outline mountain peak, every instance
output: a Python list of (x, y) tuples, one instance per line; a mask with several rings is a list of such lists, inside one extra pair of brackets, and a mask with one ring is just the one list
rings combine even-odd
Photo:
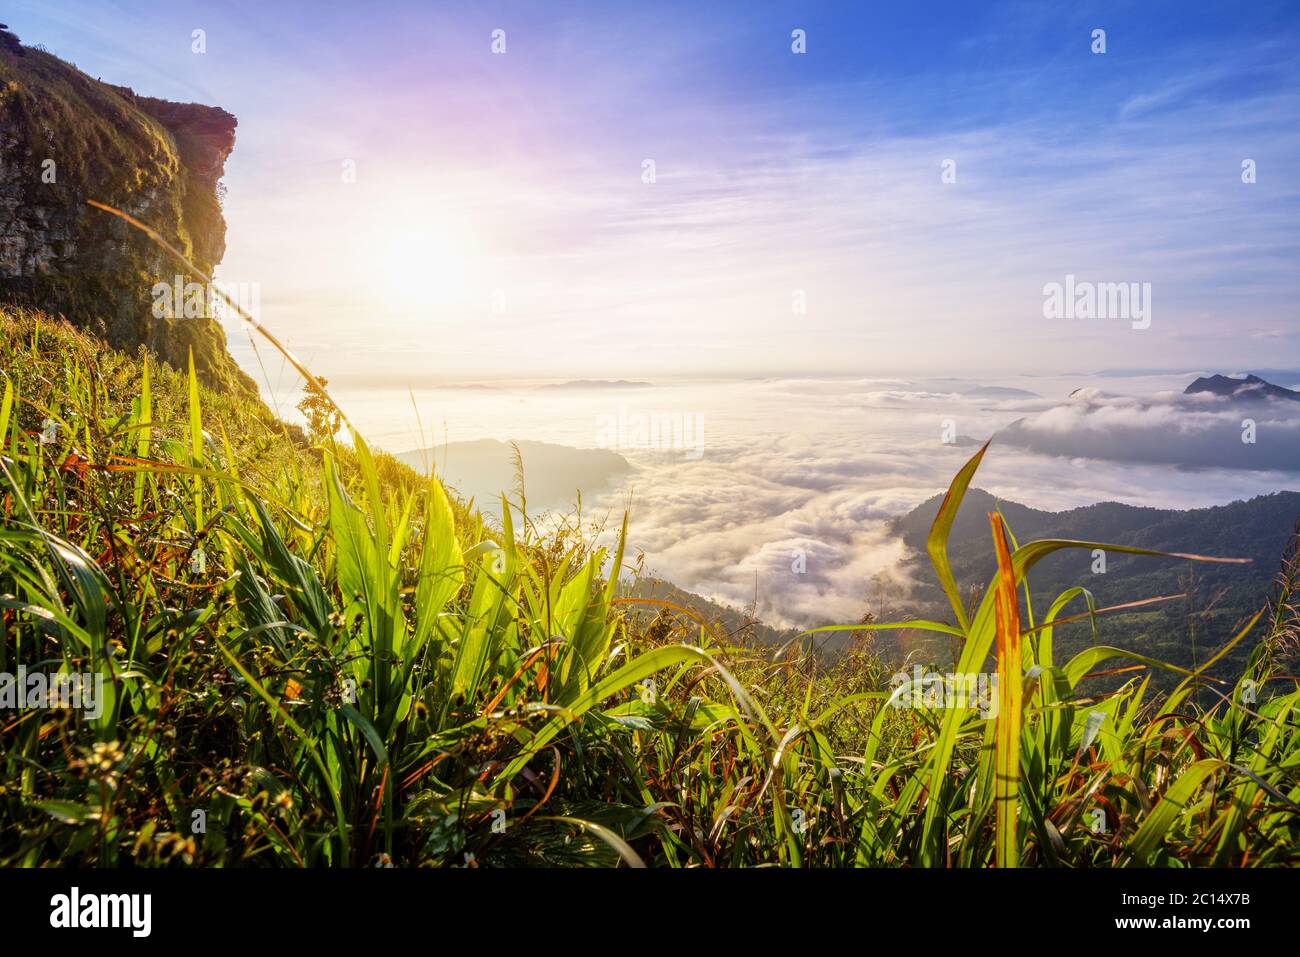
[(1268, 397), (1300, 401), (1300, 393), (1273, 384), (1253, 374), (1248, 374), (1242, 380), (1218, 374), (1207, 377), (1199, 377), (1184, 390), (1184, 394), (1210, 393), (1215, 395), (1236, 399), (1260, 399)]

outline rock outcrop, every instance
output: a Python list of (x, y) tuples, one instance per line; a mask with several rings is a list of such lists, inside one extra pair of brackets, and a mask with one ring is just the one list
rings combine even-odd
[(155, 309), (153, 290), (158, 282), (172, 283), (184, 268), (143, 234), (123, 221), (86, 204), (91, 198), (125, 211), (150, 226), (209, 275), (225, 252), (225, 228), (217, 187), (235, 140), (236, 117), (216, 107), (175, 103), (137, 95), (132, 90), (100, 82), (38, 47), (26, 47), (0, 24), (0, 300), (40, 309), (99, 335), (115, 347), (132, 351), (142, 344), (181, 369), (192, 347), (199, 376), (214, 387), (256, 389), (229, 356), (220, 322), (210, 317), (176, 318)]

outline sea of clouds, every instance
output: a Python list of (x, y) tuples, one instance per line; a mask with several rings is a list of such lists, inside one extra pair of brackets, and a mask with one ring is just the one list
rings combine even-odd
[[(524, 437), (587, 449), (601, 444), (600, 423), (618, 415), (696, 416), (704, 438), (701, 448), (615, 448), (632, 467), (614, 483), (583, 491), (584, 514), (616, 526), (624, 508), (631, 508), (630, 552), (645, 554), (646, 567), (683, 588), (742, 608), (756, 598), (758, 615), (772, 624), (797, 626), (855, 620), (885, 604), (907, 600), (906, 549), (890, 529), (890, 520), (941, 492), (982, 441), (995, 437), (974, 484), (1004, 498), (1048, 510), (1112, 500), (1159, 507), (1204, 507), (1300, 486), (1300, 402), (1235, 403), (1212, 397), (1180, 394), (1196, 373), (1141, 378), (1024, 378), (996, 381), (787, 378), (657, 384), (653, 387), (551, 391), (534, 389), (444, 390), (416, 395), (424, 427), (451, 440)], [(404, 394), (379, 418), (382, 401), (372, 394), (349, 411), (368, 436), (367, 417), (387, 448), (398, 450), (420, 446), (396, 409), (411, 417), (411, 398)], [(1255, 419), (1255, 443), (1243, 443), (1243, 417)]]

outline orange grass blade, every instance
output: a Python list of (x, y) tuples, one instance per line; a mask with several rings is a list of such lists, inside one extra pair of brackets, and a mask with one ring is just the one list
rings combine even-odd
[(88, 199), (86, 204), (117, 217), (144, 233), (148, 238), (182, 264), (193, 274), (209, 285), (223, 301), (276, 348), (304, 379), (326, 396), (348, 426), (352, 429), (350, 421), (322, 384), (297, 356), (272, 333), (233, 299), (207, 274), (191, 263), (187, 257), (164, 239), (156, 230), (129, 214), (96, 200)]
[(996, 807), (995, 866), (1002, 868), (1019, 867), (1018, 822), (1019, 811), (1020, 743), (1022, 711), (1021, 638), (1017, 583), (1005, 528), (999, 513), (992, 511), (989, 515), (997, 556), (999, 573), (996, 596), (996, 639), (999, 701), (995, 737), (995, 803)]

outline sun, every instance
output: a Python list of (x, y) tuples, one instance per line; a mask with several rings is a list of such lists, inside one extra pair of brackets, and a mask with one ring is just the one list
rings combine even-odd
[(376, 219), (366, 231), (365, 252), (361, 259), (363, 279), (373, 300), (390, 310), (404, 314), (423, 314), (427, 311), (443, 314), (472, 307), (479, 300), (486, 302), (490, 291), (484, 288), (481, 246), (476, 231), (466, 224), (427, 203), (413, 204), (398, 199), (382, 206), (389, 213)]

